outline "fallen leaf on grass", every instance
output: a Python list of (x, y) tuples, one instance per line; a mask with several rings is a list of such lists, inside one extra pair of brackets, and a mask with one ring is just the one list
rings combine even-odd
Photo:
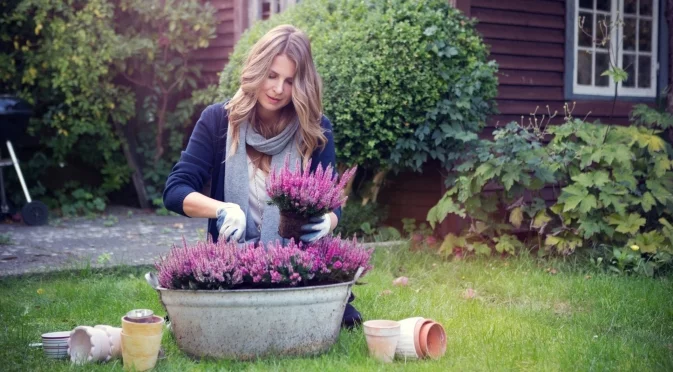
[(468, 288), (462, 293), (462, 297), (465, 299), (474, 299), (476, 296), (476, 290), (475, 292), (472, 288)]
[(392, 291), (390, 290), (385, 290), (381, 292), (380, 295), (384, 296), (391, 295), (392, 293)]
[(570, 304), (566, 302), (559, 302), (554, 304), (554, 313), (557, 315), (569, 315), (572, 311)]
[(408, 286), (408, 278), (404, 276), (400, 276), (402, 277), (399, 277), (394, 280), (393, 281), (393, 285), (396, 286)]
[(585, 278), (587, 280), (592, 278), (591, 275), (586, 275)]

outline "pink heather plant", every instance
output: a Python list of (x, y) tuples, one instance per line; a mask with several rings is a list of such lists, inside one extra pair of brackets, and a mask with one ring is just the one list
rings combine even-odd
[(352, 280), (359, 267), (363, 267), (365, 271), (360, 275), (364, 275), (373, 268), (369, 263), (374, 249), (367, 250), (357, 241), (355, 237), (351, 240), (343, 240), (338, 237), (329, 236), (309, 245), (306, 250), (314, 259), (314, 271), (316, 276), (316, 280), (328, 282), (341, 282)]
[(325, 170), (320, 163), (315, 172), (310, 172), (311, 159), (302, 170), (298, 160), (292, 172), (289, 167), (289, 158), (286, 158), (283, 168), (279, 171), (272, 170), (267, 181), (267, 192), (271, 199), (268, 203), (277, 205), (281, 211), (290, 212), (308, 218), (322, 215), (342, 206), (348, 198), (342, 194), (346, 185), (356, 172), (357, 167), (353, 167), (345, 172), (337, 184), (338, 174), (330, 164)]
[(247, 288), (266, 288), (328, 284), (352, 280), (359, 266), (365, 267), (365, 272), (371, 269), (369, 262), (372, 250), (365, 250), (355, 239), (351, 241), (330, 237), (305, 247), (295, 244), (293, 240), (285, 247), (278, 242), (265, 245), (248, 244), (241, 248), (235, 243), (220, 241), (216, 242), (199, 242), (192, 246), (183, 241), (183, 247), (174, 246), (166, 257), (161, 257), (156, 265), (160, 286), (171, 289), (196, 289), (217, 290)]
[(174, 246), (166, 257), (161, 257), (159, 262), (155, 265), (158, 271), (158, 280), (162, 287), (173, 289), (222, 289), (231, 288), (243, 282), (243, 274), (240, 269), (236, 255), (236, 250), (232, 248), (232, 244), (223, 241), (215, 243), (211, 242), (199, 242), (189, 247), (183, 237), (183, 248)]

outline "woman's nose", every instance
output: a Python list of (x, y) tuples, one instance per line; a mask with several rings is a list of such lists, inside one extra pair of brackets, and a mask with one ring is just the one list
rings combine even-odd
[(279, 95), (283, 93), (283, 90), (284, 82), (279, 79), (279, 80), (274, 86), (274, 92)]

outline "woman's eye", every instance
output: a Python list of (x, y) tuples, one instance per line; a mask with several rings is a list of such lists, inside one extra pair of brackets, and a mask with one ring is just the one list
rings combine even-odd
[(289, 80), (287, 81), (286, 82), (290, 85), (294, 84), (293, 83), (293, 81)]

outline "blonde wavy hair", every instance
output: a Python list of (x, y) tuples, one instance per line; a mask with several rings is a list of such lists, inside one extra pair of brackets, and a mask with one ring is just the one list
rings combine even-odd
[[(240, 125), (247, 120), (267, 138), (273, 137), (282, 131), (288, 123), (298, 118), (302, 141), (296, 145), (305, 165), (317, 147), (323, 148), (327, 140), (320, 125), (322, 116), (322, 83), (314, 65), (309, 39), (306, 34), (291, 25), (280, 25), (267, 32), (260, 40), (255, 43), (248, 55), (240, 77), (240, 87), (234, 96), (225, 106), (228, 113), (229, 123), (228, 134), (232, 139), (232, 144), (227, 157), (233, 155), (240, 144), (239, 129)], [(266, 127), (257, 122), (256, 111), (258, 89), (268, 77), (273, 60), (277, 55), (284, 55), (295, 64), (296, 70), (292, 86), (292, 102), (282, 109), (280, 122), (272, 127)], [(271, 157), (264, 154), (258, 166), (265, 171), (269, 171)]]

